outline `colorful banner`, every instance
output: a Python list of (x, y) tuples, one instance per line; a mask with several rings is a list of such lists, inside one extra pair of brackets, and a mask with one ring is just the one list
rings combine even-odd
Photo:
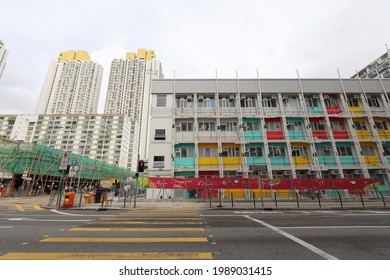
[(364, 192), (365, 189), (379, 188), (377, 179), (363, 178), (357, 178), (351, 179), (347, 178), (327, 179), (308, 178), (300, 179), (269, 179), (247, 178), (173, 178), (151, 177), (148, 180), (148, 184), (150, 188), (180, 189), (248, 189), (279, 190), (288, 190), (290, 189), (299, 191), (312, 190), (323, 190), (340, 189), (347, 190), (352, 193)]

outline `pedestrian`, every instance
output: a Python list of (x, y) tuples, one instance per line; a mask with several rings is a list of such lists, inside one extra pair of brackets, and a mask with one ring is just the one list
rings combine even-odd
[(2, 194), (4, 188), (2, 182), (0, 182), (0, 196), (1, 198)]

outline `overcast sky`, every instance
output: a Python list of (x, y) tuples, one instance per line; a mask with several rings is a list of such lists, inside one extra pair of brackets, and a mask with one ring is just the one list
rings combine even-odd
[(184, 0), (135, 1), (131, 0), (0, 0), (0, 38), (9, 52), (7, 64), (0, 82), (0, 114), (30, 114), (34, 112), (50, 61), (56, 60), (61, 51), (72, 50), (88, 50), (92, 60), (104, 65), (104, 75), (98, 112), (103, 113), (110, 64), (113, 58), (124, 58), (127, 51), (135, 51), (139, 48), (153, 49), (162, 64), (165, 77), (172, 78), (175, 70), (176, 78), (214, 78), (217, 69), (219, 78), (234, 78), (237, 70), (239, 78), (256, 78), (256, 69), (263, 78), (297, 78), (297, 68), (301, 78), (335, 78), (338, 68), (343, 78), (347, 78), (383, 54), (390, 43), (389, 15), (390, 0), (329, 0), (325, 1), (301, 0), (241, 0), (237, 1), (205, 0), (188, 1)]

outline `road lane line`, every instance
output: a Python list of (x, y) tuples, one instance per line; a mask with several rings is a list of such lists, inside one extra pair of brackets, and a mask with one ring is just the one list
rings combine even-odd
[(140, 217), (136, 218), (132, 217), (127, 217), (129, 218), (102, 218), (102, 220), (107, 221), (123, 221), (130, 220), (128, 221), (145, 220), (162, 220), (160, 221), (169, 220), (173, 220), (192, 221), (200, 221), (203, 219), (201, 218), (172, 218), (152, 217)]
[(19, 210), (17, 211), (24, 212), (25, 211), (23, 207), (18, 204), (15, 204), (15, 207)]
[(14, 227), (10, 226), (0, 226), (0, 229), (11, 229)]
[(290, 227), (286, 226), (288, 227), (279, 227), (279, 229), (363, 229), (368, 228), (366, 229), (377, 228), (390, 228), (390, 226), (294, 226)]
[(120, 224), (139, 225), (146, 225), (144, 224), (153, 225), (201, 225), (204, 223), (202, 222), (174, 222), (176, 221), (170, 222), (166, 222), (148, 221), (144, 221), (146, 222), (140, 221), (122, 221), (118, 222), (112, 221), (114, 222), (110, 222), (106, 221), (108, 222), (91, 222), (88, 224)]
[(320, 256), (327, 260), (337, 260), (339, 259), (335, 257), (316, 247), (311, 244), (304, 241), (272, 225), (260, 220), (253, 218), (249, 216), (245, 215), (244, 217), (248, 219), (263, 225), (264, 226), (282, 235), (299, 244), (310, 250)]
[(203, 237), (191, 238), (134, 238), (104, 238), (82, 237), (68, 238), (64, 238), (58, 237), (60, 238), (46, 238), (39, 241), (40, 242), (94, 242), (92, 243), (98, 242), (117, 243), (115, 242), (124, 243), (162, 243), (166, 242), (173, 243), (181, 243), (186, 242), (190, 243), (201, 242), (208, 242), (208, 239)]
[(118, 252), (96, 253), (35, 253), (26, 253), (22, 252), (20, 253), (10, 253), (0, 256), (0, 260), (206, 260), (213, 259), (211, 252), (124, 252), (122, 253)]
[(77, 228), (72, 228), (68, 230), (70, 231), (74, 231), (81, 232), (79, 231), (92, 232), (96, 232), (94, 231), (101, 232), (203, 232), (206, 230), (203, 228), (91, 228), (75, 227)]

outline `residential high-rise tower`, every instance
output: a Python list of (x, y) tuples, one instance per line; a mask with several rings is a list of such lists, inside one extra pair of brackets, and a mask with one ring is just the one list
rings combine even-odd
[(5, 48), (3, 43), (0, 39), (0, 79), (2, 75), (6, 64), (6, 60), (8, 55), (8, 50), (6, 49)]
[(37, 114), (96, 114), (98, 105), (103, 72), (102, 66), (90, 60), (89, 54), (85, 51), (67, 51), (61, 53), (58, 58), (58, 62), (54, 61), (50, 63), (46, 79), (41, 92), (36, 110)]
[(131, 119), (138, 119), (136, 131), (139, 131), (139, 139), (134, 139), (134, 144), (131, 150), (133, 154), (129, 156), (133, 162), (132, 166), (136, 166), (138, 155), (142, 159), (147, 159), (148, 155), (148, 138), (150, 115), (149, 109), (150, 97), (150, 87), (152, 79), (156, 79), (163, 78), (162, 70), (160, 61), (156, 60), (155, 54), (153, 50), (139, 49), (137, 53), (128, 52), (125, 59), (115, 59), (112, 61), (104, 111), (105, 114), (125, 114)]

